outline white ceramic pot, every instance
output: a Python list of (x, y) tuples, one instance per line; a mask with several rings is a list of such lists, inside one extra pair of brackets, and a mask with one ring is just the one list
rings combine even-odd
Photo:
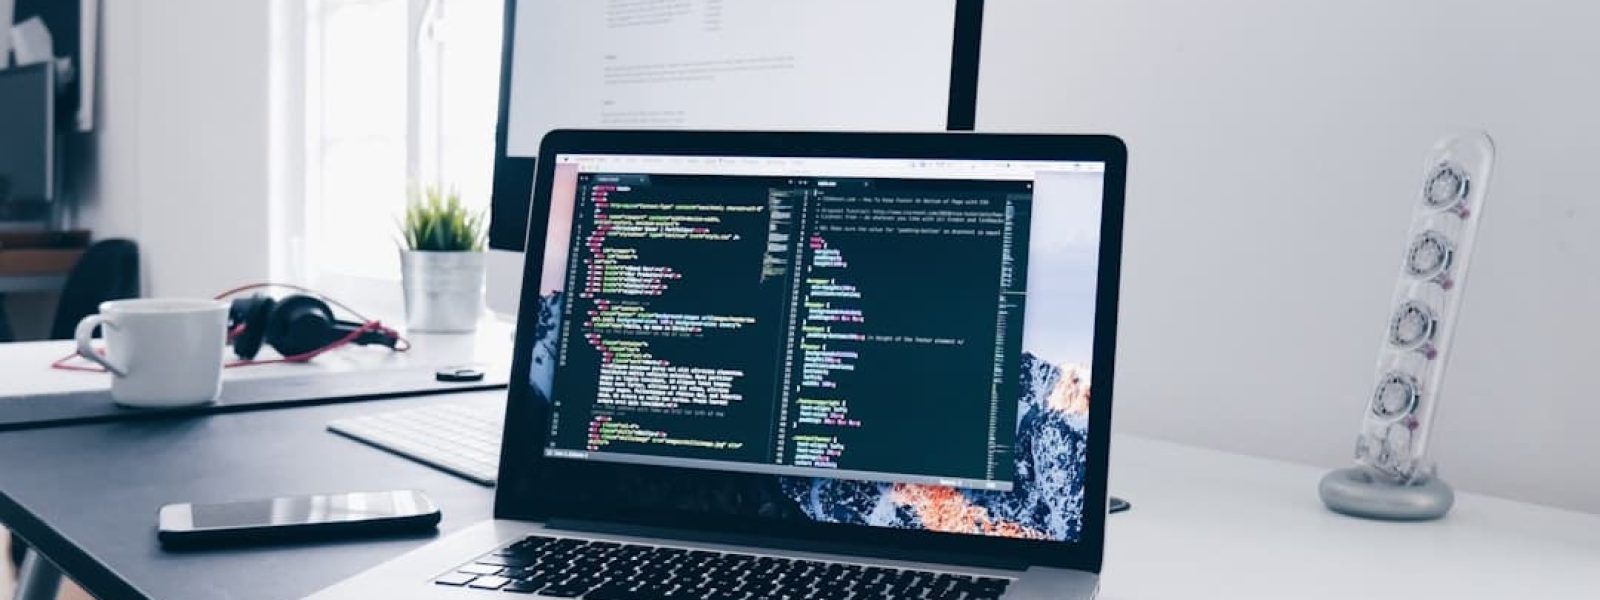
[(450, 252), (414, 251), (401, 249), (401, 258), (404, 296), (408, 331), (439, 333), (460, 333), (474, 331), (484, 306), (485, 252)]

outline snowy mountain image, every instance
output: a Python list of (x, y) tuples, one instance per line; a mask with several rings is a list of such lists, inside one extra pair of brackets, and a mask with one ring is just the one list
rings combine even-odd
[(819, 478), (782, 478), (782, 489), (808, 517), (819, 521), (1068, 541), (1076, 541), (1081, 534), (1086, 460), (1090, 370), (1082, 365), (1053, 365), (1026, 352), (1023, 358), (1023, 389), (1019, 402), (1018, 436), (1016, 446), (1017, 476), (1013, 492), (994, 492), (922, 485), (890, 484)]
[(537, 320), (535, 324), (533, 355), (530, 367), (530, 383), (539, 393), (539, 397), (546, 399), (552, 398), (551, 387), (553, 381), (559, 330), (559, 315), (563, 309), (564, 293), (557, 291), (541, 297)]

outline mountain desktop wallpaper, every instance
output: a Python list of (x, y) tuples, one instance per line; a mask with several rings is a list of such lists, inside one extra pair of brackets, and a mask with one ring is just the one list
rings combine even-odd
[(1018, 474), (1013, 492), (996, 492), (925, 485), (886, 484), (836, 479), (783, 477), (780, 482), (786, 495), (799, 505), (804, 515), (819, 521), (1063, 541), (1077, 540), (1081, 532), (1084, 495), (1084, 474), (1089, 396), (1089, 369), (1080, 365), (1055, 366), (1025, 353), (1016, 445)]
[[(782, 492), (774, 496), (786, 499), (794, 506), (763, 510), (765, 514), (798, 514), (815, 521), (1061, 541), (1077, 541), (1082, 528), (1091, 372), (1085, 364), (1054, 365), (1025, 352), (1021, 372), (1023, 380), (1018, 401), (1017, 476), (1013, 492), (998, 492), (927, 485), (891, 484), (827, 478), (772, 477)], [(543, 398), (550, 398), (548, 384), (554, 364), (562, 292), (554, 292), (541, 298), (530, 379)]]
[[(1011, 491), (681, 468), (668, 478), (636, 470), (588, 485), (574, 494), (621, 503), (621, 510), (675, 509), (722, 516), (833, 523), (1066, 542), (1079, 541), (1083, 531), (1091, 381), (1098, 278), (1103, 172), (1040, 171), (1032, 183), (1026, 269), (1026, 295), (1019, 360), (1015, 438), (1011, 446), (1016, 470)], [(571, 235), (578, 166), (563, 163), (557, 167), (539, 291), (529, 382), (540, 398), (552, 399), (561, 315), (567, 300), (567, 260), (575, 245)], [(567, 474), (549, 484), (557, 485), (583, 475), (562, 467), (549, 470)]]

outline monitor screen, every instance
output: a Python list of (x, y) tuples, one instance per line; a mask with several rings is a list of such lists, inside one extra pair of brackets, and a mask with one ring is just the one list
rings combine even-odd
[(525, 237), (534, 158), (545, 133), (557, 128), (943, 131), (959, 111), (961, 123), (970, 128), (977, 54), (976, 23), (967, 26), (973, 32), (958, 49), (958, 6), (967, 0), (813, 0), (806, 2), (727, 2), (723, 0), (510, 0), (503, 65), (500, 154), (497, 158), (490, 238), (493, 248), (521, 251)]
[(0, 71), (0, 203), (26, 202), (33, 203), (54, 200), (53, 154), (54, 92), (51, 65), (40, 64)]
[(506, 155), (536, 157), (543, 134), (560, 127), (614, 128), (943, 130), (946, 124), (956, 0), (814, 0), (807, 2), (727, 2), (720, 0), (669, 2), (632, 0), (518, 0), (512, 51)]
[(762, 514), (815, 521), (1074, 542), (1081, 535), (1104, 163), (752, 156), (556, 155), (529, 383), (551, 410), (543, 456), (566, 465), (616, 463), (684, 468), (766, 481)]

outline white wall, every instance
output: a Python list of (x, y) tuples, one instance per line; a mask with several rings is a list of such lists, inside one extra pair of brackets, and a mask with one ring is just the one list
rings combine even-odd
[(104, 2), (102, 17), (101, 72), (95, 162), (85, 175), (82, 222), (95, 230), (96, 237), (129, 236), (141, 244), (147, 296), (207, 296), (242, 282), (266, 280), (275, 267), (272, 241), (285, 219), (270, 208), (269, 197), (279, 192), (271, 162), (275, 142), (269, 135), (274, 115), (269, 87), (272, 41), (270, 26), (274, 2), (231, 0), (142, 0)]
[[(1600, 416), (1588, 383), (1589, 342), (1600, 333), (1600, 193), (1592, 183), (1600, 160), (1600, 38), (1593, 35), (1600, 4), (1554, 0), (1474, 2), (1354, 0), (988, 0), (978, 123), (985, 130), (1109, 131), (1125, 137), (1132, 150), (1116, 424), (1124, 430), (1233, 450), (1331, 465), (1346, 463), (1366, 397), (1423, 155), (1437, 136), (1465, 127), (1487, 128), (1499, 141), (1500, 157), (1434, 440), (1444, 475), (1463, 488), (1600, 512), (1600, 478), (1585, 462), (1600, 454), (1600, 437), (1588, 433)], [(285, 1), (141, 0), (104, 2), (97, 162), (87, 181), (85, 219), (101, 235), (133, 236), (144, 245), (148, 292), (192, 296), (280, 273), (283, 233), (298, 226), (278, 211), (293, 197), (278, 179), (297, 176), (278, 162), (285, 141), (270, 134), (281, 115), (273, 100), (274, 22)]]
[(1369, 387), (1425, 153), (1438, 136), (1464, 128), (1483, 128), (1497, 139), (1499, 156), (1433, 441), (1442, 474), (1460, 488), (1600, 512), (1600, 478), (1591, 463), (1600, 454), (1592, 343), (1600, 334), (1600, 94), (1599, 3), (1562, 1), (1222, 0), (990, 0), (987, 4), (977, 126), (991, 130), (1113, 132), (1127, 140), (1131, 154), (1115, 421), (1118, 429), (1224, 449), (1330, 465), (1347, 464)]

